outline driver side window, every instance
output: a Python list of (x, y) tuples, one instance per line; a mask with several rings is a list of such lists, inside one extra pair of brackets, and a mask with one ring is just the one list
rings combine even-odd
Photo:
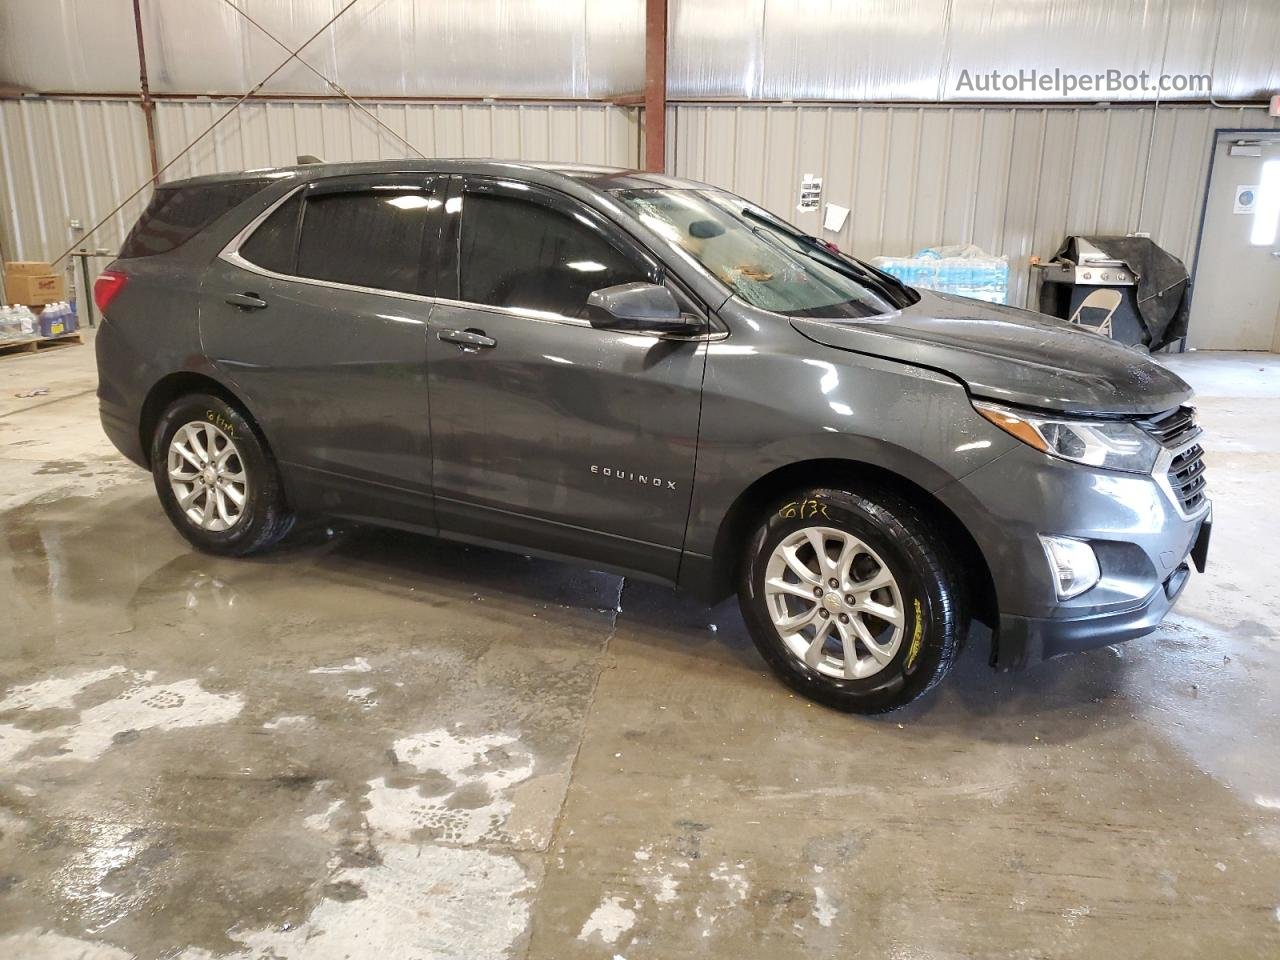
[(617, 284), (652, 280), (649, 269), (620, 251), (601, 232), (582, 220), (526, 199), (467, 189), (464, 193), (460, 239), (459, 290), (460, 300), (491, 306), (528, 309), (585, 320), (587, 298), (592, 291)]

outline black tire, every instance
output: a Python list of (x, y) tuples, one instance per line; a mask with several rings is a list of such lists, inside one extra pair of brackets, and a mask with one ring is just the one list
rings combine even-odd
[[(789, 495), (774, 505), (748, 540), (738, 580), (739, 604), (754, 642), (771, 669), (787, 685), (809, 699), (846, 712), (873, 714), (894, 710), (922, 696), (945, 676), (953, 663), (968, 624), (959, 573), (950, 553), (915, 505), (886, 491), (815, 488)], [(767, 564), (776, 547), (788, 537), (807, 527), (826, 527), (850, 533), (878, 556), (897, 582), (904, 618), (897, 651), (876, 673), (856, 679), (833, 676), (809, 664), (789, 648), (771, 618), (764, 591)], [(807, 600), (788, 600), (794, 609), (803, 610)], [(870, 623), (891, 632), (892, 625), (871, 619)], [(871, 654), (859, 644), (854, 652)]]
[[(200, 550), (219, 555), (242, 556), (267, 549), (284, 537), (293, 524), (294, 517), (287, 507), (277, 467), (257, 428), (240, 409), (217, 396), (209, 394), (189, 394), (176, 399), (161, 415), (152, 436), (150, 460), (155, 487), (164, 510), (175, 527), (189, 542)], [(248, 480), (244, 505), (236, 522), (225, 530), (206, 530), (189, 518), (179, 504), (168, 475), (168, 454), (173, 436), (186, 425), (194, 422), (214, 424), (234, 442), (237, 455)]]

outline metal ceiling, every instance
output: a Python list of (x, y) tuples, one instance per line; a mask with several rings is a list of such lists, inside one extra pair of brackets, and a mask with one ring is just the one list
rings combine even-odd
[[(977, 100), (1063, 100), (1034, 90), (975, 93), (956, 88), (964, 70), (972, 77), (995, 70), (1008, 74), (1031, 70), (1093, 73), (1114, 69), (1126, 74), (1213, 73), (1212, 96), (1221, 99), (1254, 99), (1280, 88), (1280, 4), (1273, 0), (1150, 0), (1120, 4), (1110, 0), (762, 0), (677, 0), (673, 6), (669, 96), (675, 99), (952, 101)], [(1117, 94), (1080, 93), (1069, 100), (1152, 100), (1155, 94), (1136, 91)], [(1207, 99), (1201, 94), (1164, 94), (1161, 99)]]
[[(1213, 96), (1220, 99), (1254, 99), (1280, 89), (1280, 4), (1273, 0), (1148, 0), (1139, 3), (1081, 0), (671, 0), (670, 96), (675, 99), (958, 101), (976, 96), (956, 88), (962, 72), (1044, 70), (1214, 74)], [(361, 0), (304, 53), (309, 62), (357, 96), (564, 98), (602, 99), (639, 93), (643, 76), (644, 0)], [(0, 6), (0, 86), (85, 94), (137, 91), (137, 70), (130, 0), (5, 0)], [(142, 1), (152, 90), (159, 95), (244, 92), (282, 59), (284, 53), (221, 0)], [(236, 0), (285, 43), (299, 44), (341, 7), (338, 0)], [(318, 79), (296, 63), (283, 70), (263, 92), (299, 96), (329, 93)], [(999, 91), (977, 95), (978, 100), (1055, 100), (1035, 91)], [(1079, 93), (1080, 100), (1151, 100), (1154, 94), (1135, 91), (1107, 95)], [(1203, 94), (1169, 94), (1164, 99), (1205, 99)]]

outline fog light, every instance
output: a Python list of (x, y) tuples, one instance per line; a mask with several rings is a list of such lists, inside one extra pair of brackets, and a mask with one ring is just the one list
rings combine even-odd
[(1062, 600), (1077, 596), (1096, 585), (1100, 579), (1100, 570), (1096, 556), (1091, 546), (1085, 541), (1067, 537), (1039, 535), (1040, 540), (1045, 551), (1055, 583), (1057, 597)]

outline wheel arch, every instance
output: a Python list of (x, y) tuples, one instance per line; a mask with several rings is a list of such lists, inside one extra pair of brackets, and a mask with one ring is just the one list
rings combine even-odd
[(269, 442), (262, 431), (261, 425), (240, 397), (223, 383), (205, 373), (193, 371), (180, 371), (166, 375), (152, 385), (143, 402), (139, 419), (139, 439), (143, 455), (149, 469), (153, 433), (158, 422), (165, 409), (180, 397), (195, 393), (207, 393), (219, 397), (239, 410), (255, 427), (260, 441), (271, 454)]
[(936, 496), (909, 478), (879, 465), (847, 459), (826, 458), (795, 462), (778, 468), (760, 477), (741, 492), (724, 515), (716, 535), (706, 591), (710, 600), (718, 602), (732, 593), (737, 564), (748, 539), (760, 516), (769, 506), (788, 494), (816, 486), (815, 477), (822, 478), (821, 485), (853, 487), (863, 491), (881, 489), (908, 500), (936, 524), (954, 554), (966, 586), (971, 614), (994, 630), (999, 621), (996, 589), (989, 565), (972, 534), (958, 516)]

